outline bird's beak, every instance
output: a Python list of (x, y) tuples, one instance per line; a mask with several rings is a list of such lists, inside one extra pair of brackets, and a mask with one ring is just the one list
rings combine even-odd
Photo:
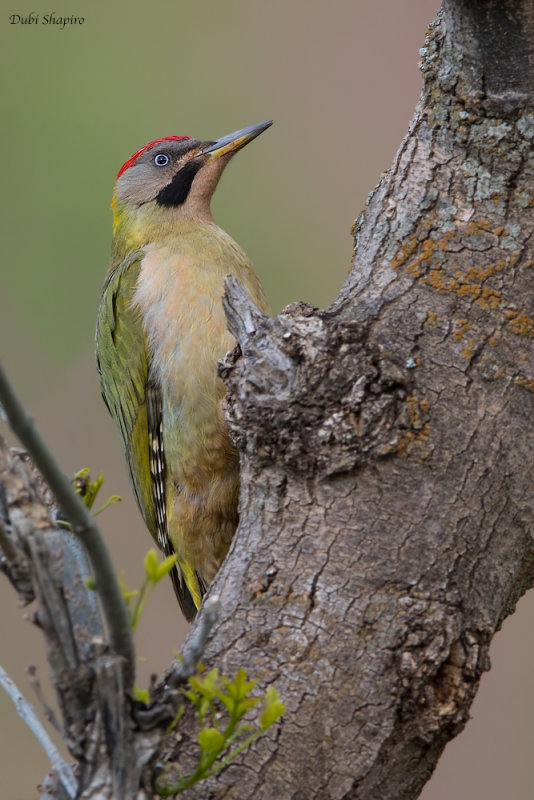
[(207, 147), (202, 149), (196, 156), (210, 154), (209, 161), (218, 159), (225, 155), (235, 153), (255, 138), (274, 123), (272, 119), (234, 132), (219, 139), (213, 143), (209, 143)]

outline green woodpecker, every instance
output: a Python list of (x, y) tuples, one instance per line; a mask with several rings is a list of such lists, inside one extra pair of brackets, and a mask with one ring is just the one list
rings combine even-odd
[(217, 373), (217, 363), (236, 343), (227, 330), (222, 303), (225, 274), (232, 273), (245, 288), (259, 309), (270, 314), (268, 303), (246, 253), (213, 221), (209, 202), (230, 157), (271, 125), (270, 121), (237, 131), (214, 142), (176, 135), (154, 141), (137, 151), (118, 171), (112, 202), (114, 219), (111, 263), (100, 301), (96, 334), (96, 354), (103, 398), (119, 428), (135, 496), (148, 529), (165, 555), (177, 554), (177, 566), (171, 576), (184, 617), (191, 620), (227, 552), (238, 522), (239, 463), (221, 411), (225, 388)]

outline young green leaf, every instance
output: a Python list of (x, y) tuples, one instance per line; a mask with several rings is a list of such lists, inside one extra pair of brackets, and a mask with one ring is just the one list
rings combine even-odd
[(265, 730), (273, 724), (285, 711), (285, 705), (280, 701), (277, 690), (273, 687), (270, 687), (265, 694), (264, 703), (264, 710), (260, 717), (260, 725), (263, 731)]
[(253, 681), (247, 682), (247, 676), (246, 672), (242, 667), (236, 674), (233, 681), (224, 678), (224, 684), (228, 691), (231, 697), (238, 701), (244, 698), (252, 689), (256, 685), (257, 681)]
[[(257, 681), (248, 681), (246, 672), (243, 668), (231, 679), (220, 675), (218, 668), (205, 672), (199, 663), (197, 674), (189, 678), (189, 688), (183, 691), (184, 696), (196, 707), (196, 715), (202, 726), (198, 734), (200, 750), (197, 766), (191, 774), (184, 776), (174, 785), (158, 786), (157, 791), (160, 795), (171, 796), (182, 792), (206, 778), (215, 775), (223, 769), (265, 732), (284, 712), (285, 708), (274, 688), (268, 689), (264, 696), (249, 696)], [(258, 724), (239, 724), (246, 712), (262, 700), (264, 706)], [(183, 706), (178, 713), (183, 714)]]
[(134, 685), (134, 693), (136, 698), (141, 702), (148, 704), (150, 698), (150, 694), (148, 689), (142, 689), (135, 684)]
[(175, 553), (166, 557), (162, 562), (158, 564), (157, 573), (157, 579), (153, 582), (158, 582), (170, 572), (177, 563), (178, 557)]
[(166, 730), (167, 734), (172, 732), (178, 723), (183, 714), (185, 710), (185, 705), (181, 704), (178, 709), (177, 713), (171, 722), (168, 726)]
[(158, 559), (156, 550), (152, 547), (146, 554), (144, 563), (146, 574), (149, 579), (152, 583), (158, 583)]
[(216, 690), (215, 694), (216, 694), (217, 698), (221, 701), (229, 713), (233, 711), (235, 707), (235, 701), (230, 695), (226, 694), (221, 690)]
[(257, 697), (252, 698), (245, 698), (239, 702), (236, 706), (236, 713), (240, 720), (242, 718), (248, 709), (252, 707), (261, 701), (261, 698)]
[(201, 730), (198, 735), (198, 740), (202, 750), (208, 753), (212, 753), (219, 752), (224, 746), (225, 742), (225, 738), (220, 731), (213, 727), (208, 727)]
[(96, 516), (103, 512), (106, 509), (116, 502), (120, 502), (122, 498), (118, 495), (111, 495), (106, 502), (95, 511), (93, 515)]

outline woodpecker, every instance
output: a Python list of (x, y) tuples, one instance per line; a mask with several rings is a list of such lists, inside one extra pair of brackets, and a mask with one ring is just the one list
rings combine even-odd
[(232, 156), (272, 124), (268, 121), (238, 131), (212, 142), (184, 136), (170, 136), (150, 142), (128, 158), (117, 174), (111, 206), (114, 219), (111, 263), (101, 296), (96, 328), (96, 357), (103, 398), (120, 431), (133, 490), (145, 524), (164, 554), (177, 554), (177, 565), (170, 575), (185, 619), (191, 621), (229, 548), (238, 520), (239, 462), (221, 411), (225, 388), (217, 373), (217, 361), (236, 345), (226, 328), (222, 302), (225, 276), (231, 272), (245, 288), (260, 311), (270, 314), (268, 301), (245, 253), (212, 219), (210, 201), (224, 169)]

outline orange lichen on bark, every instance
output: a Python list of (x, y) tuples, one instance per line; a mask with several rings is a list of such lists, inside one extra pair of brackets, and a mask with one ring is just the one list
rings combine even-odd
[(497, 233), (493, 228), (493, 225), (487, 220), (481, 219), (475, 219), (467, 223), (466, 230), (467, 235), (475, 235), (481, 231)]
[[(450, 252), (449, 243), (454, 237), (474, 236), (486, 233), (492, 233), (498, 236), (508, 233), (506, 227), (493, 228), (490, 221), (483, 219), (472, 220), (466, 224), (458, 223), (456, 227), (445, 233), (438, 239), (430, 238), (427, 234), (434, 224), (432, 218), (428, 217), (423, 221), (421, 233), (407, 236), (402, 242), (391, 262), (392, 269), (397, 269), (406, 263), (407, 270), (413, 273), (420, 273), (424, 264), (433, 260), (438, 263), (442, 260), (440, 254)], [(517, 254), (506, 259), (501, 259), (482, 268), (474, 265), (468, 272), (468, 277), (473, 281), (482, 281), (491, 275), (513, 265), (517, 260)], [(434, 264), (434, 269), (440, 268)]]
[(448, 293), (455, 290), (458, 285), (458, 281), (451, 277), (447, 277), (446, 273), (438, 266), (436, 268), (430, 269), (426, 276), (421, 277), (421, 282), (429, 285), (440, 293)]
[(509, 309), (504, 312), (509, 321), (509, 328), (515, 335), (519, 336), (534, 337), (534, 320), (529, 316), (516, 310)]
[(407, 430), (403, 430), (387, 450), (387, 452), (394, 452), (402, 458), (412, 454), (417, 455), (419, 460), (423, 461), (431, 455), (431, 449), (428, 444), (430, 436), (430, 426), (428, 420), (428, 415), (431, 405), (427, 398), (420, 398), (415, 392), (406, 398), (403, 412), (401, 426), (406, 426)]
[(534, 392), (534, 378), (528, 378), (523, 375), (518, 375), (514, 377), (514, 383), (517, 385), (527, 389), (527, 391)]
[(494, 274), (498, 271), (496, 264), (490, 264), (485, 267), (474, 266), (468, 267), (466, 274), (468, 279), (472, 282), (476, 282), (481, 283)]
[(431, 327), (436, 327), (441, 319), (434, 311), (428, 310), (426, 313), (425, 324)]
[[(503, 274), (515, 266), (521, 256), (521, 250), (515, 250), (505, 255), (502, 249), (498, 251), (499, 258), (480, 263), (484, 258), (483, 251), (476, 251), (473, 255), (473, 263), (465, 268), (450, 262), (450, 242), (454, 237), (456, 250), (460, 238), (460, 246), (464, 244), (463, 237), (480, 235), (498, 237), (510, 235), (507, 226), (494, 227), (487, 219), (470, 220), (467, 224), (456, 220), (456, 226), (438, 239), (430, 238), (427, 233), (435, 223), (434, 217), (427, 217), (418, 234), (412, 235), (403, 240), (392, 262), (393, 269), (404, 268), (414, 279), (441, 294), (453, 294), (460, 298), (464, 298), (485, 311), (496, 314), (507, 322), (507, 330), (515, 336), (534, 338), (534, 319), (516, 308), (500, 289), (486, 284), (491, 278)], [(457, 320), (454, 336), (456, 341), (462, 341), (468, 331), (473, 329), (473, 322), (464, 318)], [(471, 338), (462, 349), (461, 356), (470, 362), (478, 344), (477, 339)], [(434, 311), (426, 311), (425, 324), (434, 328), (441, 319)], [(497, 347), (498, 339), (494, 336), (487, 340), (492, 347)], [(530, 260), (525, 262), (526, 267), (532, 266), (534, 262)], [(493, 254), (497, 248), (491, 247)]]
[(423, 426), (423, 422), (420, 411), (420, 401), (417, 395), (413, 394), (406, 398), (406, 404), (408, 416), (412, 429), (417, 430), (421, 430)]
[(421, 251), (419, 257), (419, 262), (429, 261), (431, 258), (438, 245), (435, 241), (430, 238), (426, 238), (421, 245)]
[(456, 320), (456, 329), (454, 334), (454, 338), (458, 341), (460, 341), (466, 333), (472, 329), (472, 324), (465, 318)]
[(404, 240), (391, 262), (392, 269), (397, 269), (404, 264), (407, 260), (416, 250), (418, 243), (418, 238), (415, 236), (411, 236)]
[(495, 290), (485, 287), (482, 291), (480, 298), (477, 299), (477, 303), (486, 310), (497, 310), (503, 301), (501, 293)]
[(477, 343), (475, 339), (470, 339), (466, 346), (462, 350), (461, 354), (466, 360), (470, 361), (472, 358), (475, 351), (476, 345)]
[(448, 247), (449, 243), (456, 233), (457, 232), (454, 228), (453, 230), (447, 232), (437, 241), (437, 245), (439, 249), (445, 252), (450, 252)]
[(430, 430), (429, 424), (425, 423), (419, 431), (407, 431), (396, 441), (395, 451), (402, 459), (412, 454), (418, 454), (418, 460), (423, 461), (431, 455), (431, 450), (428, 445)]

